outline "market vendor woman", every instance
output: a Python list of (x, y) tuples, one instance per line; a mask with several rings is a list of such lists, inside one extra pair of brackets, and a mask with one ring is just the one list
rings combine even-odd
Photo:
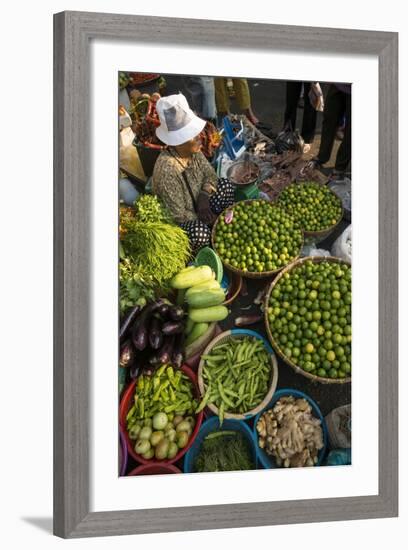
[(216, 215), (233, 203), (234, 187), (227, 179), (218, 178), (214, 170), (200, 150), (200, 141), (199, 136), (206, 125), (206, 121), (196, 116), (190, 108), (184, 95), (178, 94), (161, 98), (157, 103), (157, 111), (160, 121), (160, 125), (156, 130), (157, 137), (169, 147), (162, 151), (156, 162), (153, 174), (153, 192), (160, 197), (176, 221), (188, 233), (193, 251), (210, 244), (211, 231), (210, 226), (215, 221)]

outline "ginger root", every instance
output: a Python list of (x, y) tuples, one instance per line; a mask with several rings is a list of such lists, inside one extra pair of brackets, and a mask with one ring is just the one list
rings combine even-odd
[(302, 398), (296, 399), (292, 396), (285, 396), (278, 400), (274, 407), (263, 414), (256, 425), (259, 436), (259, 446), (264, 449), (266, 453), (274, 457), (277, 465), (285, 467), (295, 467), (314, 466), (318, 460), (318, 452), (323, 446), (323, 435), (320, 420), (313, 416), (311, 407), (307, 400)]

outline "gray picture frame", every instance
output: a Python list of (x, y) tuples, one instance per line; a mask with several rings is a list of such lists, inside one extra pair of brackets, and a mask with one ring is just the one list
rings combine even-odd
[[(398, 504), (398, 388), (397, 384), (398, 316), (397, 304), (398, 270), (398, 33), (306, 27), (80, 12), (64, 12), (54, 15), (54, 384), (54, 534), (66, 538), (147, 533), (390, 517), (397, 516)], [(379, 326), (379, 448), (379, 495), (353, 497), (141, 510), (90, 512), (89, 433), (89, 346), (90, 244), (89, 233), (90, 195), (89, 172), (90, 146), (89, 112), (90, 40), (99, 38), (163, 44), (163, 51), (167, 44), (204, 45), (220, 48), (224, 46), (247, 49), (304, 51), (377, 56), (379, 63)]]

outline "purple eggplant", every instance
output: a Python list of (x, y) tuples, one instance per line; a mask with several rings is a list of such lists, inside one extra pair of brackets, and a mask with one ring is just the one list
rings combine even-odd
[(165, 299), (161, 299), (150, 303), (144, 307), (133, 326), (132, 333), (132, 339), (133, 343), (137, 350), (142, 351), (145, 349), (148, 343), (148, 323), (150, 318), (162, 305), (166, 303)]
[(132, 341), (134, 345), (137, 350), (142, 351), (147, 347), (148, 341), (147, 329), (145, 325), (146, 324), (140, 324), (132, 335)]
[(167, 303), (163, 303), (163, 304), (159, 306), (157, 310), (159, 315), (163, 318), (167, 316), (169, 312), (171, 304)]
[(136, 363), (135, 363), (131, 366), (130, 371), (130, 378), (133, 380), (137, 378), (142, 371), (142, 367), (140, 364)]
[(121, 324), (120, 327), (119, 335), (120, 341), (124, 340), (126, 337), (131, 325), (136, 319), (139, 313), (141, 312), (142, 308), (140, 305), (135, 305), (130, 311)]
[(149, 365), (154, 366), (156, 366), (160, 364), (160, 358), (159, 353), (155, 353), (151, 355), (149, 359)]
[(167, 336), (169, 335), (173, 335), (178, 334), (184, 331), (184, 323), (180, 321), (169, 321), (165, 323), (164, 323), (162, 327), (162, 333)]
[(169, 315), (171, 319), (175, 321), (179, 321), (183, 319), (185, 315), (185, 312), (183, 308), (179, 306), (174, 305), (169, 308)]
[(240, 316), (235, 319), (235, 326), (241, 327), (251, 325), (256, 323), (262, 320), (264, 316), (256, 314), (252, 314), (254, 315), (250, 315)]
[(128, 340), (123, 343), (120, 349), (119, 366), (122, 367), (127, 367), (131, 366), (134, 361), (135, 357), (135, 352), (132, 343)]
[(177, 367), (179, 368), (182, 366), (184, 359), (184, 342), (185, 338), (184, 331), (183, 332), (178, 334), (175, 336), (175, 340), (173, 348), (172, 359), (172, 364)]
[(161, 322), (157, 317), (153, 317), (150, 324), (149, 329), (149, 339), (150, 347), (154, 350), (159, 349), (162, 344), (163, 340), (163, 335), (161, 329)]
[(165, 336), (163, 344), (159, 351), (158, 358), (159, 356), (159, 361), (161, 364), (165, 364), (170, 362), (171, 360), (174, 343), (174, 335)]

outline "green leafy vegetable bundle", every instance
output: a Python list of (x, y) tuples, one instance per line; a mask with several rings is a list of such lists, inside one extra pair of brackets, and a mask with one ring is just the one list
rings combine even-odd
[(168, 289), (171, 278), (185, 266), (190, 254), (188, 235), (181, 228), (167, 223), (159, 222), (143, 222), (135, 221), (130, 229), (124, 236), (122, 244), (125, 256), (133, 262), (138, 272), (147, 280), (151, 280), (154, 286), (164, 289)]
[(158, 293), (168, 292), (170, 279), (185, 266), (190, 256), (190, 248), (187, 234), (180, 228), (172, 223), (170, 216), (157, 197), (150, 195), (144, 195), (136, 202), (134, 210), (121, 208), (120, 217), (121, 257), (120, 268), (120, 303), (122, 312), (128, 307), (137, 304), (140, 298), (150, 300)]
[(215, 431), (207, 435), (203, 442), (199, 453), (195, 461), (194, 468), (195, 472), (206, 472), (229, 471), (250, 470), (255, 468), (248, 443), (242, 434), (237, 431)]

